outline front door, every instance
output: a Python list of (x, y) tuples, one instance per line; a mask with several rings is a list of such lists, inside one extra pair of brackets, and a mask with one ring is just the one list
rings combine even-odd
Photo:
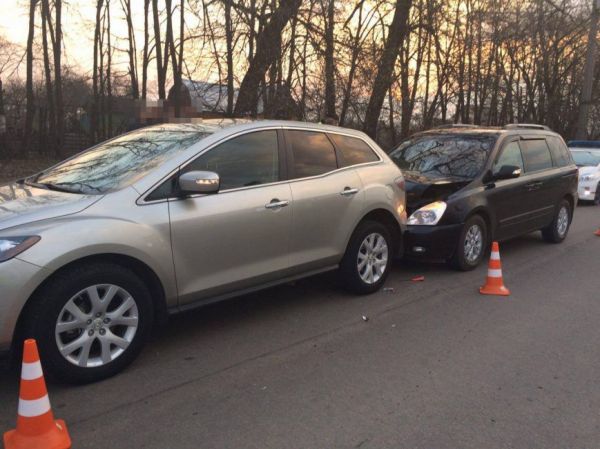
[(222, 181), (220, 193), (169, 201), (173, 252), (180, 304), (237, 291), (276, 279), (289, 268), (290, 231), (293, 206), (290, 185), (282, 180), (277, 130), (263, 130), (235, 137), (213, 148), (182, 169), (182, 171), (205, 170), (216, 172)]

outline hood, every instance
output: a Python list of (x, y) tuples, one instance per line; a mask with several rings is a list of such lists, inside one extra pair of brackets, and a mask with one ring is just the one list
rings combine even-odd
[(582, 166), (577, 168), (580, 176), (586, 175), (595, 174), (600, 172), (600, 166)]
[(407, 210), (409, 214), (429, 203), (437, 201), (444, 201), (452, 194), (463, 188), (463, 187), (472, 182), (472, 180), (457, 177), (435, 178), (430, 178), (416, 172), (403, 172), (406, 188), (406, 192)]
[(17, 183), (0, 185), (0, 230), (26, 224), (37, 221), (78, 213), (99, 200), (103, 196), (97, 195), (86, 195), (53, 191)]

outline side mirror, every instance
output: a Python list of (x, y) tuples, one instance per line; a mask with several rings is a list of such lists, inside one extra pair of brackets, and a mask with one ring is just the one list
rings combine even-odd
[(217, 173), (206, 171), (190, 171), (179, 176), (178, 181), (179, 190), (183, 196), (198, 194), (205, 194), (218, 193), (220, 186), (220, 179)]
[(511, 165), (504, 165), (496, 172), (493, 175), (495, 180), (499, 180), (512, 179), (520, 177), (522, 171), (520, 167)]

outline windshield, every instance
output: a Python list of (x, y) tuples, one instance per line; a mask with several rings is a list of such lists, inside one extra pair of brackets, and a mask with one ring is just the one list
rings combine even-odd
[(600, 151), (583, 151), (580, 150), (576, 151), (571, 151), (574, 160), (577, 166), (597, 166), (600, 162)]
[(401, 170), (418, 173), (429, 178), (454, 178), (473, 179), (480, 173), (489, 154), (496, 140), (496, 136), (490, 135), (476, 136), (454, 135), (429, 135), (415, 138), (406, 141), (390, 153), (391, 157)]
[(29, 178), (28, 183), (56, 190), (88, 194), (100, 194), (108, 191), (120, 189), (132, 184), (175, 154), (188, 148), (211, 133), (204, 130), (177, 130), (162, 128), (151, 128), (132, 132), (103, 143), (39, 174), (36, 178)]

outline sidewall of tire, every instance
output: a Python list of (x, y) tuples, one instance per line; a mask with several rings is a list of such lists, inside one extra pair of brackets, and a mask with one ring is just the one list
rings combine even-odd
[[(340, 282), (343, 288), (357, 294), (368, 294), (376, 292), (381, 288), (389, 274), (394, 254), (395, 243), (393, 241), (388, 228), (384, 225), (376, 221), (364, 221), (358, 225), (349, 241), (346, 252), (341, 262), (339, 272)], [(360, 276), (357, 264), (358, 252), (363, 241), (370, 233), (378, 233), (384, 237), (388, 246), (388, 261), (384, 272), (381, 278), (376, 282), (372, 284), (368, 284), (363, 281)]]
[[(32, 300), (32, 304), (28, 308), (23, 338), (36, 338), (43, 362), (44, 370), (53, 381), (61, 383), (89, 383), (110, 377), (121, 371), (138, 356), (150, 332), (153, 322), (153, 308), (150, 293), (142, 281), (127, 268), (110, 264), (95, 264), (71, 269), (56, 275)], [(60, 353), (56, 344), (55, 327), (59, 314), (68, 300), (85, 288), (97, 284), (113, 284), (124, 288), (134, 299), (138, 308), (138, 327), (132, 341), (125, 351), (113, 361), (103, 366), (91, 368), (78, 367), (64, 358)]]

